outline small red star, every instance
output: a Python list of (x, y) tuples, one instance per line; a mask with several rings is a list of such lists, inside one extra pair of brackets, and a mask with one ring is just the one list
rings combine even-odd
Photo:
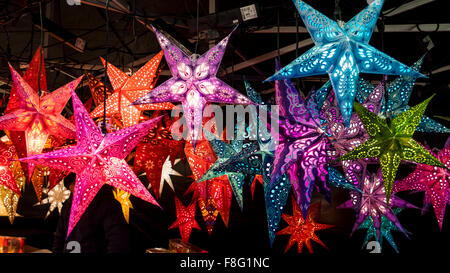
[(319, 239), (315, 233), (316, 231), (333, 227), (332, 225), (320, 224), (314, 221), (319, 211), (319, 203), (312, 204), (309, 208), (308, 213), (305, 221), (300, 210), (294, 198), (292, 198), (293, 211), (293, 215), (289, 215), (285, 214), (282, 215), (283, 220), (288, 223), (289, 226), (278, 232), (277, 231), (277, 235), (291, 235), (286, 248), (284, 252), (286, 253), (292, 246), (296, 241), (298, 248), (298, 253), (302, 253), (303, 245), (305, 244), (310, 252), (313, 253), (312, 245), (311, 244), (311, 240), (315, 241), (327, 249), (328, 249), (323, 242)]
[(183, 241), (188, 243), (192, 229), (192, 228), (201, 229), (195, 219), (196, 205), (195, 201), (190, 204), (186, 208), (183, 204), (176, 196), (175, 198), (176, 212), (177, 218), (175, 222), (168, 229), (179, 227), (180, 233)]

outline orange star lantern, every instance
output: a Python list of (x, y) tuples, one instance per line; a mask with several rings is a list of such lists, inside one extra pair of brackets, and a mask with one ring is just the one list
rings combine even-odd
[[(107, 72), (113, 88), (115, 92), (107, 98), (106, 105), (106, 116), (111, 116), (116, 113), (120, 113), (125, 128), (139, 123), (142, 116), (142, 111), (147, 110), (164, 110), (171, 109), (175, 106), (170, 103), (160, 103), (145, 105), (129, 105), (133, 102), (143, 96), (154, 88), (156, 82), (159, 74), (157, 72), (159, 64), (163, 55), (161, 50), (157, 55), (150, 60), (133, 75), (129, 76), (125, 73), (110, 63), (107, 64)], [(104, 107), (101, 102), (91, 113), (91, 117), (94, 118), (103, 117)], [(105, 62), (102, 57), (101, 60), (105, 66)]]
[[(24, 138), (26, 145), (27, 157), (41, 153), (49, 135), (53, 135), (64, 138), (75, 138), (75, 126), (61, 115), (61, 113), (71, 96), (70, 87), (75, 89), (82, 77), (82, 76), (51, 93), (47, 94), (43, 93), (42, 97), (39, 97), (38, 91), (32, 86), (9, 64), (11, 72), (15, 91), (15, 96), (11, 97), (10, 111), (0, 118), (0, 129), (4, 130), (24, 132)], [(34, 164), (28, 164), (28, 178), (32, 175), (34, 168)]]
[(307, 217), (304, 219), (300, 210), (294, 198), (292, 198), (293, 215), (289, 215), (285, 214), (282, 215), (283, 220), (287, 222), (289, 226), (278, 232), (277, 231), (277, 235), (291, 235), (286, 248), (285, 251), (286, 252), (292, 247), (294, 243), (297, 243), (298, 249), (298, 253), (302, 253), (304, 243), (308, 247), (309, 252), (313, 253), (311, 242), (312, 240), (327, 248), (323, 242), (319, 239), (315, 232), (319, 230), (328, 229), (333, 227), (332, 225), (320, 224), (313, 219), (317, 218), (319, 211), (319, 203), (312, 204), (309, 208)]

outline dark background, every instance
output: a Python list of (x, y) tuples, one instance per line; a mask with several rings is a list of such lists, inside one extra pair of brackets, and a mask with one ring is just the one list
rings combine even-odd
[[(68, 63), (100, 65), (99, 55), (105, 57), (105, 26), (104, 9), (86, 5), (69, 6), (63, 1), (43, 1), (43, 11), (49, 10), (48, 17), (72, 33), (87, 40), (85, 52), (80, 53), (50, 37), (44, 47), (47, 51), (47, 78), (49, 90), (53, 90), (73, 79), (68, 75), (79, 76), (87, 69), (100, 78), (104, 73), (103, 69), (91, 70), (87, 66), (77, 70), (70, 67)], [(196, 217), (203, 230), (193, 229), (190, 242), (213, 253), (236, 253), (240, 252), (263, 253), (282, 253), (290, 236), (276, 236), (273, 248), (269, 247), (262, 186), (257, 183), (254, 201), (251, 197), (249, 186), (244, 189), (244, 212), (240, 211), (233, 196), (229, 227), (225, 227), (219, 215), (213, 234), (209, 236), (205, 229), (202, 217), (198, 208)], [(279, 26), (295, 26), (296, 9), (291, 1), (216, 1), (216, 12), (226, 11), (257, 2), (260, 8), (260, 18), (243, 22), (231, 38), (219, 74), (226, 68), (244, 61), (240, 56), (250, 59), (307, 38), (310, 34), (256, 34), (255, 30)], [(8, 60), (15, 67), (28, 62), (40, 42), (40, 31), (32, 25), (32, 15), (39, 14), (38, 1), (11, 0), (0, 2), (0, 36), (0, 75), (4, 81), (0, 86), (1, 95), (4, 99), (1, 111), (6, 106), (11, 80), (7, 64)], [(130, 228), (133, 234), (133, 244), (136, 252), (142, 252), (148, 248), (158, 246), (166, 247), (167, 239), (180, 237), (178, 229), (166, 230), (176, 219), (173, 198), (175, 194), (187, 205), (192, 195), (183, 196), (192, 179), (186, 177), (191, 174), (186, 162), (181, 162), (174, 167), (185, 177), (172, 177), (176, 189), (175, 193), (165, 187), (160, 202), (164, 211), (131, 196), (134, 208), (130, 213)], [(381, 33), (374, 33), (370, 43), (403, 63), (410, 65), (428, 51), (422, 71), (426, 73), (450, 64), (450, 41), (448, 32), (430, 32), (387, 33), (383, 35), (384, 46)], [(160, 50), (153, 33), (127, 15), (110, 12), (110, 35), (109, 61), (121, 68), (134, 60), (156, 53)], [(27, 236), (27, 244), (34, 247), (50, 249), (58, 216), (57, 209), (48, 218), (43, 219), (49, 205), (33, 206), (37, 201), (33, 187), (28, 185), (19, 203), (18, 213), (24, 217), (16, 217), (12, 226), (6, 217), (0, 217), (0, 235)], [(353, 236), (349, 236), (354, 220), (354, 212), (350, 210), (334, 209), (337, 205), (347, 200), (349, 196), (347, 190), (333, 189), (331, 205), (315, 192), (313, 202), (321, 202), (321, 215), (319, 222), (336, 225), (333, 229), (318, 232), (319, 237), (329, 248), (331, 253), (347, 253), (368, 252), (362, 246), (366, 231), (357, 231)], [(190, 50), (194, 50), (196, 0), (182, 1), (171, 0), (161, 1), (129, 1), (128, 4), (155, 19), (153, 23), (167, 30)], [(421, 217), (420, 210), (406, 209), (398, 215), (403, 226), (412, 233), (410, 241), (400, 232), (392, 233), (401, 253), (418, 253), (436, 250), (449, 242), (448, 210), (441, 232), (432, 209)], [(411, 97), (410, 105), (415, 105), (436, 92), (436, 96), (430, 103), (426, 113), (430, 117), (437, 115), (448, 116), (450, 74), (450, 70), (419, 79)], [(237, 89), (244, 93), (242, 76), (246, 75), (254, 87), (267, 102), (273, 96), (273, 84), (261, 82), (273, 73), (275, 60), (271, 59), (250, 67), (220, 77)], [(385, 24), (450, 24), (445, 0), (438, 0), (421, 7), (385, 19)], [(340, 0), (342, 18), (345, 22), (367, 5), (365, 0)], [(448, 135), (417, 133), (413, 137), (420, 142), (442, 149)], [(327, 79), (327, 75), (294, 81), (306, 95), (312, 87), (319, 88)], [(305, 1), (334, 20), (335, 0)], [(219, 39), (231, 32), (231, 25), (210, 22), (206, 27), (200, 23), (200, 28), (210, 28), (217, 31)], [(399, 196), (420, 207), (423, 200), (423, 193), (400, 193)], [(397, 179), (404, 177), (413, 170), (413, 165), (401, 164)], [(77, 93), (84, 103), (90, 96), (89, 89), (85, 86), (77, 89)], [(394, 8), (409, 1), (386, 0), (383, 10)], [(202, 0), (199, 7), (199, 17), (207, 16), (208, 12), (208, 1)], [(295, 51), (281, 56), (281, 61), (284, 66), (296, 57)], [(209, 38), (199, 40), (198, 53), (207, 51)], [(423, 40), (427, 35), (433, 40), (434, 47), (428, 50)], [(383, 76), (363, 74), (364, 79), (378, 81)], [(315, 253), (328, 252), (318, 244), (312, 243)], [(394, 253), (392, 249), (384, 239), (383, 252)], [(67, 118), (71, 113), (71, 102), (63, 113)], [(291, 199), (286, 206), (285, 213), (291, 213)], [(169, 77), (162, 75), (157, 83), (161, 83)], [(299, 49), (299, 56), (311, 46)], [(449, 127), (449, 121), (438, 120)], [(285, 227), (286, 223), (282, 219), (280, 229)], [(183, 24), (189, 28), (179, 28), (178, 24)], [(288, 253), (297, 252), (294, 246)], [(304, 24), (299, 19), (299, 27)]]

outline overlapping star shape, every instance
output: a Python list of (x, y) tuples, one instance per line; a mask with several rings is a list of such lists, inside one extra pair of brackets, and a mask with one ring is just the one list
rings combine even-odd
[[(106, 105), (106, 115), (111, 116), (116, 113), (120, 113), (124, 126), (125, 127), (129, 127), (140, 122), (143, 110), (160, 110), (171, 109), (175, 106), (170, 103), (165, 103), (146, 105), (129, 105), (134, 101), (151, 91), (154, 87), (158, 78), (159, 73), (157, 73), (158, 67), (163, 55), (163, 51), (161, 51), (157, 54), (135, 73), (131, 77), (110, 63), (107, 64), (107, 72), (113, 88), (115, 92), (107, 98)], [(104, 110), (104, 106), (101, 102), (91, 113), (91, 117), (95, 118), (103, 116)], [(101, 59), (104, 65), (106, 65), (106, 63), (102, 57)]]
[[(361, 225), (360, 225), (358, 229), (368, 229), (364, 240), (363, 247), (367, 245), (369, 241), (375, 240), (379, 242), (380, 246), (380, 251), (382, 251), (383, 239), (384, 237), (396, 252), (396, 253), (400, 253), (391, 232), (394, 231), (398, 231), (402, 232), (406, 235), (411, 233), (404, 229), (402, 230), (399, 229), (396, 224), (383, 215), (381, 221), (380, 227), (380, 231), (381, 237), (377, 238), (375, 225), (370, 215)], [(395, 215), (402, 211), (402, 208), (394, 208), (392, 210)]]
[[(395, 116), (409, 109), (408, 103), (417, 78), (413, 76), (400, 76), (391, 82), (386, 84), (386, 91), (388, 95), (387, 105), (383, 95), (383, 99), (382, 106), (379, 115), (385, 118), (388, 112), (391, 116)], [(424, 115), (421, 120), (416, 131), (425, 132), (450, 133), (450, 129), (430, 118)], [(358, 91), (364, 98), (374, 89), (373, 85), (367, 81), (360, 79)], [(425, 56), (422, 56), (411, 68), (416, 71), (419, 72)]]
[(179, 48), (160, 32), (157, 29), (153, 28), (155, 34), (160, 45), (164, 52), (164, 55), (173, 77), (157, 87), (151, 92), (134, 102), (133, 105), (166, 102), (181, 102), (183, 107), (183, 112), (189, 132), (189, 138), (192, 142), (195, 150), (196, 143), (200, 136), (204, 106), (209, 102), (235, 104), (252, 104), (250, 100), (236, 90), (217, 78), (216, 74), (219, 67), (227, 45), (231, 33), (216, 45), (200, 56), (194, 54), (189, 56)]
[(354, 107), (370, 138), (366, 141), (338, 159), (339, 161), (369, 158), (378, 158), (381, 166), (384, 184), (386, 191), (386, 198), (389, 200), (399, 164), (403, 160), (434, 166), (445, 167), (445, 165), (441, 162), (412, 138), (414, 132), (422, 117), (429, 102), (433, 96), (423, 102), (402, 113), (391, 120), (389, 126), (385, 119), (379, 117), (355, 101)]
[(312, 204), (309, 208), (307, 217), (303, 217), (302, 213), (297, 204), (295, 200), (296, 199), (292, 199), (293, 215), (282, 214), (282, 217), (285, 222), (287, 222), (288, 226), (275, 234), (280, 235), (291, 235), (285, 250), (286, 253), (296, 242), (297, 244), (298, 253), (302, 253), (303, 245), (306, 245), (310, 253), (314, 253), (313, 252), (311, 241), (315, 241), (324, 247), (327, 248), (323, 242), (319, 238), (315, 233), (315, 232), (320, 230), (332, 228), (332, 225), (322, 224), (316, 222), (316, 219), (319, 213), (319, 202)]
[[(82, 77), (82, 76), (52, 92), (39, 97), (37, 86), (31, 85), (9, 64), (14, 85), (15, 95), (11, 97), (12, 101), (8, 112), (0, 118), (0, 129), (10, 131), (20, 131), (25, 133), (24, 139), (26, 144), (27, 156), (31, 156), (41, 153), (49, 135), (52, 135), (64, 138), (75, 138), (75, 126), (61, 115), (61, 113), (71, 96), (70, 91), (71, 88), (76, 88)], [(30, 179), (34, 169), (34, 165), (28, 165), (28, 176)], [(35, 72), (32, 68), (29, 73)]]
[(332, 84), (345, 125), (349, 125), (360, 73), (367, 73), (397, 75), (405, 75), (413, 77), (422, 77), (424, 76), (368, 44), (385, 0), (378, 0), (374, 1), (344, 25), (330, 19), (301, 0), (293, 0), (296, 7), (313, 41), (315, 46), (266, 80), (276, 80), (309, 76), (313, 75), (328, 74)]
[[(162, 167), (161, 174), (159, 191), (159, 195), (161, 195), (163, 186), (164, 186), (164, 182), (168, 184), (173, 191), (174, 191), (174, 187), (172, 181), (171, 176), (182, 176), (180, 173), (172, 168), (172, 164), (170, 158), (170, 154), (166, 159)], [(179, 162), (181, 160), (179, 159), (175, 159), (174, 162), (175, 164)]]
[(353, 208), (356, 212), (356, 219), (352, 231), (352, 235), (356, 230), (368, 217), (371, 217), (376, 232), (377, 238), (380, 238), (381, 232), (381, 228), (382, 216), (384, 216), (395, 224), (401, 231), (405, 232), (398, 219), (392, 209), (393, 207), (404, 208), (418, 208), (413, 205), (401, 199), (394, 195), (393, 194), (388, 201), (386, 197), (382, 179), (381, 170), (373, 174), (364, 173), (363, 177), (358, 186), (359, 191), (350, 191), (350, 195), (351, 199), (338, 206), (338, 208)]
[(170, 229), (178, 227), (181, 235), (182, 241), (188, 242), (191, 234), (192, 228), (201, 229), (195, 219), (196, 204), (195, 200), (186, 207), (183, 204), (176, 196), (175, 198), (176, 213), (177, 219), (169, 228)]
[[(412, 172), (409, 176), (394, 183), (393, 192), (406, 191), (404, 190), (424, 191), (425, 193), (424, 203), (425, 207), (430, 204), (433, 206), (438, 223), (441, 230), (444, 222), (444, 218), (447, 204), (450, 204), (450, 174), (449, 170), (444, 168), (431, 166), (423, 164), (418, 164), (414, 172)], [(446, 143), (444, 148), (436, 154), (432, 153), (441, 162), (449, 168), (450, 166), (450, 137)]]
[(4, 187), (10, 190), (19, 196), (21, 196), (21, 191), (18, 186), (12, 171), (11, 170), (11, 160), (17, 158), (17, 153), (16, 155), (15, 146), (6, 144), (0, 140), (0, 187)]
[[(356, 113), (352, 114), (349, 126), (346, 128), (344, 124), (342, 116), (338, 108), (337, 101), (335, 98), (333, 93), (329, 93), (327, 98), (323, 101), (321, 109), (321, 115), (325, 122), (330, 141), (334, 149), (329, 150), (329, 154), (330, 158), (336, 158), (345, 154), (368, 139), (369, 137), (361, 121)], [(370, 159), (359, 159), (355, 160), (342, 161), (342, 166), (346, 178), (355, 185), (360, 181), (368, 163), (372, 163)], [(384, 84), (381, 83), (368, 94), (362, 105), (377, 115), (381, 107), (381, 103), (384, 93)], [(321, 95), (321, 88), (315, 93), (319, 93), (315, 98), (318, 102)], [(327, 88), (331, 88), (330, 84)], [(322, 89), (326, 87), (326, 84)]]
[(100, 130), (91, 118), (84, 106), (71, 87), (76, 132), (77, 146), (56, 150), (51, 152), (19, 159), (23, 162), (29, 162), (77, 173), (67, 235), (68, 236), (76, 225), (89, 205), (103, 185), (107, 184), (130, 193), (135, 196), (153, 204), (160, 206), (130, 168), (124, 158), (133, 150), (140, 140), (162, 118), (159, 117), (103, 136)]
[[(279, 106), (279, 129), (278, 144), (276, 148), (271, 178), (271, 183), (275, 183), (283, 174), (288, 173), (295, 197), (302, 211), (303, 215), (306, 215), (311, 199), (313, 188), (316, 187), (329, 201), (330, 193), (326, 180), (327, 172), (326, 168), (328, 159), (327, 151), (329, 150), (330, 144), (327, 135), (322, 126), (320, 117), (315, 100), (310, 98), (314, 92), (310, 92), (306, 101), (301, 97), (293, 84), (290, 80), (277, 80), (275, 83), (275, 93), (277, 105)], [(277, 61), (277, 70), (280, 66)]]

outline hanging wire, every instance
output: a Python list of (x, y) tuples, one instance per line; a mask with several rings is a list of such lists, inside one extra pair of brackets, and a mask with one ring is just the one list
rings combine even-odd
[(340, 6), (340, 0), (335, 0), (335, 5), (334, 16), (336, 20), (341, 21), (342, 21), (342, 12)]
[(104, 106), (103, 113), (102, 131), (103, 135), (107, 133), (106, 124), (106, 100), (107, 94), (106, 90), (107, 78), (108, 58), (109, 50), (109, 11), (108, 13), (109, 7), (109, 0), (106, 0), (105, 16), (106, 18), (106, 43), (105, 64), (105, 69), (103, 83), (103, 100), (104, 98), (103, 105)]
[[(296, 40), (296, 48), (295, 52), (296, 60), (298, 57), (298, 49), (299, 37), (299, 22), (298, 20), (299, 16), (298, 12), (295, 12), (296, 31), (296, 36), (295, 34)], [(300, 81), (300, 79), (298, 78), (296, 78), (296, 85), (297, 89), (299, 89)]]
[[(389, 123), (389, 120), (391, 116), (391, 114), (388, 108), (388, 103), (389, 97), (386, 88), (387, 75), (383, 75), (383, 78), (381, 83), (384, 91), (385, 109), (385, 113), (387, 122)], [(385, 49), (384, 35), (385, 33), (385, 15), (383, 14), (381, 14), (381, 22), (378, 27), (379, 33), (380, 31), (381, 49), (383, 53)]]
[(39, 98), (42, 94), (41, 85), (41, 76), (43, 61), (43, 28), (42, 9), (42, 1), (39, 2), (40, 18), (40, 53), (39, 51), (40, 57), (39, 64), (38, 83), (38, 92)]
[(280, 60), (280, 9), (278, 6), (277, 13), (277, 48), (278, 60)]
[(197, 5), (196, 22), (196, 27), (197, 37), (195, 47), (195, 54), (197, 54), (198, 45), (200, 37), (199, 36), (199, 8), (200, 2), (201, 1), (197, 0)]

